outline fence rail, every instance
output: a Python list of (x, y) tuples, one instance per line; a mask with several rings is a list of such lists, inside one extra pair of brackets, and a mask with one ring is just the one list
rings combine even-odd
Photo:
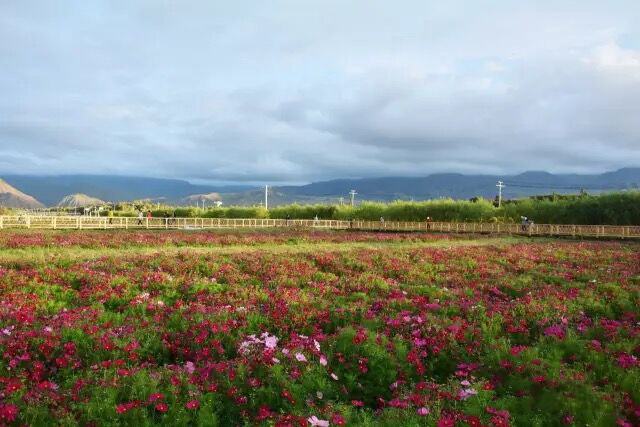
[(490, 233), (544, 236), (573, 236), (596, 237), (640, 238), (640, 226), (536, 224), (532, 225), (481, 223), (426, 222), (340, 220), (262, 219), (189, 218), (149, 218), (117, 217), (61, 216), (0, 216), (0, 229), (13, 229), (17, 228), (36, 229), (187, 229), (261, 228), (296, 227), (319, 229), (349, 229), (379, 231), (423, 231), (457, 233)]

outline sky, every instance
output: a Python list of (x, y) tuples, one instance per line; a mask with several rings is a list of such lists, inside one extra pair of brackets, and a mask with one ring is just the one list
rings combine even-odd
[(301, 183), (338, 178), (393, 176), (421, 176), (441, 172), (512, 174), (534, 169), (558, 173), (595, 173), (640, 165), (640, 0), (455, 0), (441, 1), (419, 0), (233, 0), (76, 0), (0, 0), (0, 174), (110, 174), (178, 178), (211, 183)]

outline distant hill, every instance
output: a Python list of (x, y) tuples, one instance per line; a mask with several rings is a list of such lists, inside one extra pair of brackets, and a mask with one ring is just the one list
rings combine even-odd
[(65, 196), (57, 205), (58, 207), (75, 208), (105, 205), (106, 203), (100, 199), (83, 194), (74, 194)]
[(546, 172), (526, 172), (516, 175), (466, 175), (450, 173), (429, 175), (424, 177), (396, 177), (357, 179), (343, 179), (312, 183), (307, 185), (297, 186), (278, 187), (277, 190), (291, 195), (322, 197), (348, 197), (349, 190), (354, 189), (358, 192), (357, 200), (378, 200), (383, 201), (417, 199), (415, 200), (441, 198), (468, 199), (474, 197), (494, 198), (497, 193), (496, 185), (498, 180), (503, 181), (506, 186), (503, 191), (504, 198), (516, 198), (555, 192), (560, 193), (576, 193), (583, 189), (588, 192), (594, 192), (635, 188), (640, 187), (640, 168), (625, 168), (617, 171), (591, 175), (567, 174), (553, 174)]
[[(553, 174), (546, 172), (530, 171), (515, 175), (467, 175), (452, 173), (433, 174), (421, 177), (388, 177), (357, 179), (339, 179), (296, 186), (278, 186), (270, 188), (269, 206), (293, 203), (336, 203), (341, 196), (348, 202), (350, 189), (357, 190), (356, 200), (375, 200), (382, 201), (405, 200), (419, 200), (439, 198), (469, 199), (475, 197), (494, 198), (497, 192), (496, 184), (499, 179), (505, 183), (503, 194), (505, 199), (552, 193), (577, 193), (582, 189), (591, 193), (603, 191), (621, 190), (640, 187), (640, 168), (626, 168), (615, 171), (599, 174)], [(219, 186), (197, 185), (182, 180), (136, 177), (80, 175), (56, 176), (14, 176), (3, 177), (10, 183), (50, 206), (69, 194), (82, 193), (107, 201), (119, 201), (149, 199), (175, 205), (194, 204), (198, 201), (215, 201), (219, 195), (225, 205), (254, 205), (264, 202), (264, 190), (249, 186)]]
[(216, 192), (221, 193), (245, 191), (254, 187), (250, 186), (218, 186), (196, 185), (184, 180), (137, 177), (130, 177), (110, 175), (72, 175), (50, 176), (20, 175), (2, 175), (3, 178), (14, 186), (32, 195), (47, 206), (54, 206), (67, 195), (79, 193), (88, 194), (105, 201), (122, 201), (148, 199), (160, 199), (165, 200), (169, 203), (177, 203), (182, 199), (190, 195)]
[(45, 207), (44, 205), (34, 198), (18, 190), (0, 178), (0, 207), (33, 209)]

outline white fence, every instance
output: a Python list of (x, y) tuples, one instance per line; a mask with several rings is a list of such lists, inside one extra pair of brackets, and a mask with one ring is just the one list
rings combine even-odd
[(640, 237), (640, 226), (584, 225), (572, 225), (538, 224), (526, 226), (518, 224), (472, 223), (428, 222), (333, 220), (237, 219), (213, 218), (149, 218), (117, 217), (59, 216), (0, 216), (0, 229), (14, 229), (18, 228), (35, 229), (194, 229), (257, 228), (292, 227), (322, 229), (347, 229), (381, 231), (421, 231), (462, 233), (518, 234), (544, 236), (584, 236), (629, 238)]

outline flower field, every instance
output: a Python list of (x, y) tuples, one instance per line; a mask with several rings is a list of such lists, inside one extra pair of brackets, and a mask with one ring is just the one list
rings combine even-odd
[[(465, 240), (458, 236), (288, 231), (284, 232), (214, 233), (174, 232), (131, 232), (3, 233), (0, 241), (0, 425), (60, 426), (340, 426), (640, 426), (640, 247), (637, 243), (530, 240)], [(30, 249), (96, 247), (98, 254), (85, 257), (29, 256)], [(100, 248), (129, 248), (121, 254), (100, 255)], [(376, 242), (376, 247), (349, 247), (350, 242)], [(261, 244), (237, 252), (225, 249), (257, 242)], [(290, 251), (292, 239), (308, 246)], [(181, 246), (201, 246), (205, 251), (192, 251)], [(153, 254), (135, 247), (158, 248)]]

